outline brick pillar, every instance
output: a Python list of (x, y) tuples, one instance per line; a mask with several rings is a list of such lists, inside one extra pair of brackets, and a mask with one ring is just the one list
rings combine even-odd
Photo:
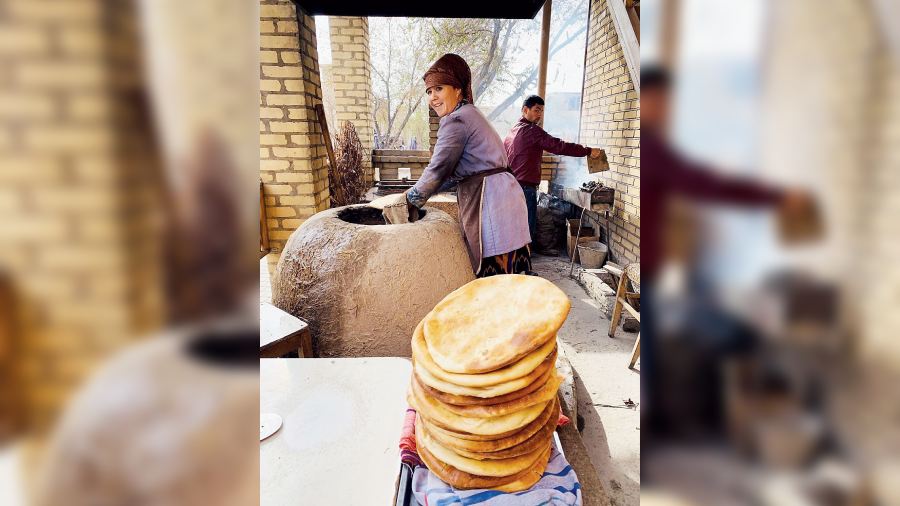
[(261, 50), (260, 91), (261, 96), (260, 117), (260, 172), (264, 187), (269, 236), (273, 254), (269, 256), (270, 265), (274, 265), (289, 236), (305, 219), (329, 207), (329, 193), (327, 167), (327, 156), (321, 131), (314, 108), (322, 99), (314, 19), (296, 10), (295, 5), (290, 0), (262, 0), (260, 7), (260, 46)]
[(333, 135), (344, 121), (350, 121), (355, 127), (364, 150), (362, 165), (367, 182), (371, 183), (374, 179), (374, 172), (372, 166), (372, 150), (374, 146), (374, 122), (371, 78), (368, 18), (360, 17), (337, 17), (333, 16), (329, 18), (332, 55), (332, 67), (335, 117), (338, 124), (329, 126)]
[(39, 430), (49, 427), (71, 393), (107, 355), (160, 323), (162, 294), (158, 257), (153, 256), (154, 238), (144, 218), (161, 170), (149, 152), (150, 122), (142, 105), (136, 99), (142, 92), (135, 13), (128, 2), (112, 3), (96, 0), (72, 2), (9, 2), (4, 5), (0, 33), (10, 34), (0, 44), (7, 77), (0, 84), (0, 206), (0, 270), (9, 281), (16, 328), (16, 385), (23, 398), (20, 412), (28, 426)]

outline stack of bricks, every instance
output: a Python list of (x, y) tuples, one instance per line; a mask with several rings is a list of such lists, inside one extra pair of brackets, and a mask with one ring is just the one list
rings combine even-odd
[(623, 52), (608, 9), (607, 0), (597, 0), (591, 3), (584, 80), (582, 115), (580, 137), (584, 145), (601, 147), (606, 150), (611, 170), (593, 176), (599, 181), (616, 190), (616, 199), (610, 221), (612, 241), (610, 247), (613, 258), (620, 263), (638, 262), (640, 258), (640, 128), (639, 99), (630, 78)]
[(146, 216), (146, 193), (155, 191), (150, 177), (162, 170), (146, 152), (151, 127), (144, 108), (134, 97), (142, 96), (136, 18), (129, 2), (112, 4), (98, 0), (62, 2), (24, 0), (4, 2), (0, 33), (0, 52), (4, 61), (5, 77), (0, 87), (0, 114), (5, 119), (0, 126), (0, 269), (9, 280), (17, 337), (16, 381), (23, 398), (21, 413), (30, 429), (48, 429), (74, 389), (114, 351), (160, 323), (162, 295), (158, 259), (146, 253), (155, 246), (140, 216)]
[(368, 17), (339, 17), (331, 16), (330, 21), (330, 34), (332, 61), (331, 67), (333, 87), (336, 125), (328, 125), (333, 135), (345, 120), (351, 122), (355, 128), (364, 151), (363, 155), (362, 168), (367, 182), (371, 184), (374, 180), (374, 173), (371, 162), (371, 157), (374, 141), (374, 126), (373, 103), (371, 80)]
[(270, 265), (274, 264), (292, 232), (306, 219), (318, 212), (327, 209), (330, 203), (327, 158), (322, 132), (314, 107), (322, 102), (322, 96), (314, 19), (296, 10), (295, 4), (288, 0), (261, 0), (260, 4), (260, 99), (260, 173), (263, 184), (271, 251), (269, 258)]

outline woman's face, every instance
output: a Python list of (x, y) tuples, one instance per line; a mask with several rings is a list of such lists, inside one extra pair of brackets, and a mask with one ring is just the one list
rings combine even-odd
[(426, 88), (426, 92), (430, 107), (436, 112), (439, 117), (443, 117), (454, 110), (461, 99), (461, 89), (446, 85), (438, 85)]

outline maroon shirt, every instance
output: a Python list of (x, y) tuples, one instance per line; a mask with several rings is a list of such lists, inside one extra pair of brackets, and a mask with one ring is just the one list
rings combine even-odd
[(783, 197), (783, 191), (760, 184), (745, 178), (730, 177), (716, 173), (713, 169), (689, 161), (675, 151), (659, 136), (645, 129), (642, 133), (641, 186), (642, 221), (641, 234), (641, 271), (645, 279), (653, 279), (657, 275), (663, 259), (663, 237), (668, 202), (676, 195), (697, 201), (747, 206), (773, 206)]
[(510, 168), (520, 184), (537, 185), (541, 182), (541, 161), (544, 151), (559, 155), (582, 157), (589, 156), (591, 149), (577, 144), (563, 141), (550, 135), (535, 123), (530, 122), (523, 117), (513, 126), (504, 142)]

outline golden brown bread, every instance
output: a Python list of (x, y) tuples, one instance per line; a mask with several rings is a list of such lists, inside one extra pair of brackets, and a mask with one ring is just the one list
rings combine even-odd
[[(419, 384), (427, 394), (446, 404), (451, 404), (463, 406), (495, 404), (514, 400), (529, 394), (542, 387), (550, 377), (551, 374), (555, 372), (555, 368), (548, 368), (543, 375), (539, 377), (531, 384), (520, 390), (496, 397), (488, 398), (482, 398), (471, 396), (463, 396), (445, 393), (431, 387), (425, 384), (420, 381)], [(555, 353), (551, 355), (555, 362)]]
[(551, 353), (540, 365), (527, 375), (507, 382), (485, 387), (469, 387), (452, 384), (435, 377), (425, 368), (420, 367), (418, 363), (414, 361), (414, 370), (416, 375), (422, 383), (449, 394), (482, 398), (492, 398), (516, 392), (527, 387), (548, 370), (555, 368), (556, 353)]
[[(465, 457), (440, 444), (429, 432), (422, 427), (422, 420), (417, 418), (416, 425), (416, 440), (417, 448), (425, 448), (437, 459), (462, 471), (481, 476), (492, 477), (500, 477), (514, 475), (530, 467), (533, 462), (542, 454), (546, 446), (535, 449), (528, 453), (506, 459), (486, 460), (481, 460)], [(549, 440), (545, 440), (545, 445), (549, 445)]]
[(408, 403), (417, 410), (420, 415), (426, 417), (433, 423), (449, 430), (457, 432), (488, 436), (502, 434), (520, 429), (530, 423), (544, 411), (547, 403), (537, 404), (505, 415), (489, 418), (478, 418), (461, 416), (448, 410), (436, 400), (426, 395), (416, 381), (411, 381), (411, 387), (407, 395)]
[(538, 430), (530, 435), (522, 430), (521, 435), (516, 435), (496, 441), (472, 441), (453, 437), (428, 423), (427, 419), (422, 419), (424, 429), (444, 446), (465, 457), (482, 460), (489, 459), (503, 459), (525, 454), (544, 445), (551, 439), (558, 422), (558, 416), (553, 416), (548, 418)]
[(528, 468), (521, 472), (511, 476), (499, 478), (495, 477), (486, 477), (475, 475), (461, 471), (437, 459), (424, 448), (418, 448), (418, 454), (429, 469), (443, 481), (458, 489), (492, 489), (507, 492), (516, 492), (528, 489), (538, 481), (543, 474), (549, 461), (552, 447), (548, 446), (544, 453)]
[[(531, 436), (541, 428), (547, 421), (550, 418), (557, 420), (559, 411), (557, 400), (554, 399), (537, 418), (523, 428), (517, 430), (495, 435), (477, 435), (449, 430), (436, 424), (432, 421), (425, 418), (433, 432), (437, 432), (450, 437), (460, 440), (476, 442), (488, 441), (489, 442), (496, 442), (494, 449), (499, 450), (516, 444)], [(458, 447), (475, 451), (479, 450), (479, 446), (465, 446), (465, 442), (455, 445)]]
[(450, 373), (473, 374), (490, 372), (512, 364), (553, 338), (565, 320), (571, 305), (566, 294), (548, 280), (534, 276), (512, 275), (497, 275), (472, 281), (454, 291), (437, 304), (424, 321), (423, 331), (429, 353), (438, 367)]
[(427, 369), (430, 374), (439, 379), (452, 384), (467, 387), (486, 387), (503, 383), (528, 375), (542, 363), (556, 348), (556, 336), (519, 360), (505, 367), (490, 372), (479, 374), (464, 374), (452, 373), (445, 371), (436, 364), (429, 353), (424, 337), (423, 329), (425, 319), (423, 319), (416, 328), (412, 340), (412, 356), (418, 366)]
[(482, 418), (488, 418), (500, 416), (515, 412), (535, 404), (545, 403), (555, 398), (562, 379), (554, 370), (547, 382), (539, 389), (525, 396), (506, 402), (488, 405), (461, 406), (443, 403), (436, 399), (436, 401), (442, 404), (445, 408), (454, 413), (462, 416)]

